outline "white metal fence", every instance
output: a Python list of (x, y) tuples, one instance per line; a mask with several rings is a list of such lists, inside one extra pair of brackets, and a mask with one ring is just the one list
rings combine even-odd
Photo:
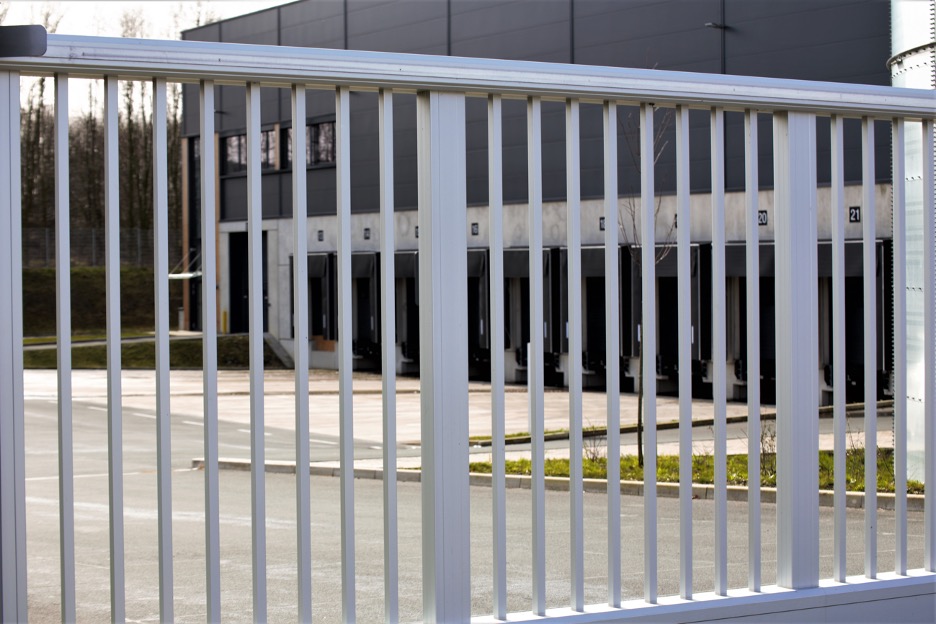
[[(889, 88), (638, 70), (344, 51), (51, 36), (45, 57), (0, 59), (0, 530), (2, 621), (27, 620), (25, 464), (21, 289), (22, 261), (19, 184), (19, 75), (55, 74), (56, 249), (59, 353), (58, 386), (61, 600), (63, 621), (76, 617), (68, 215), (68, 76), (105, 78), (106, 227), (108, 382), (109, 533), (112, 619), (125, 620), (120, 327), (118, 153), (118, 79), (153, 81), (156, 302), (168, 298), (166, 82), (198, 82), (202, 136), (214, 135), (215, 84), (247, 85), (253, 620), (267, 618), (261, 245), (260, 86), (291, 88), (293, 126), (304, 123), (306, 89), (332, 89), (336, 98), (339, 336), (351, 336), (350, 93), (359, 89), (379, 92), (381, 253), (393, 251), (393, 92), (418, 93), (419, 245), (422, 462), (422, 558), (424, 619), (428, 622), (467, 622), (472, 618), (469, 517), (467, 344), (466, 259), (465, 97), (487, 97), (490, 193), (493, 479), (493, 614), (473, 614), (479, 623), (507, 619), (507, 520), (504, 465), (504, 317), (501, 142), (503, 98), (525, 98), (528, 112), (530, 281), (529, 424), (532, 440), (532, 599), (528, 613), (510, 614), (511, 622), (545, 616), (556, 621), (697, 620), (771, 613), (936, 593), (936, 388), (934, 318), (933, 93)], [(639, 106), (641, 134), (641, 233), (644, 294), (654, 292), (654, 109), (675, 108), (678, 223), (689, 223), (689, 110), (702, 109), (711, 113), (715, 464), (714, 587), (697, 587), (692, 578), (690, 293), (689, 228), (678, 228), (680, 459), (679, 598), (660, 598), (656, 493), (656, 303), (653, 295), (642, 298), (646, 439), (643, 534), (643, 602), (621, 602), (621, 491), (607, 488), (607, 604), (586, 606), (584, 562), (579, 155), (579, 113), (582, 102), (603, 106), (605, 220), (617, 223), (617, 106)], [(816, 117), (831, 117), (834, 362), (845, 361), (843, 119), (863, 120), (865, 361), (869, 380), (876, 370), (874, 120), (892, 122), (894, 215), (896, 556), (892, 574), (877, 571), (875, 488), (865, 493), (865, 580), (846, 579), (844, 366), (835, 367), (835, 485), (834, 580), (819, 581), (817, 370)], [(724, 112), (745, 114), (747, 276), (758, 276), (758, 115), (772, 115), (776, 236), (777, 452), (777, 588), (761, 587), (761, 504), (757, 478), (750, 487), (748, 589), (729, 594), (726, 477)], [(541, 110), (544, 99), (566, 102), (569, 275), (571, 588), (569, 609), (547, 610), (543, 340)], [(923, 261), (926, 290), (926, 439), (925, 570), (907, 570), (905, 275), (904, 143), (908, 131), (922, 132), (926, 251)], [(216, 307), (206, 304), (201, 310), (204, 331), (205, 601), (208, 621), (222, 621), (218, 446)], [(390, 623), (398, 619), (393, 262), (382, 263), (385, 614)], [(174, 600), (169, 417), (168, 307), (156, 305), (159, 620), (172, 621)], [(351, 340), (340, 340), (340, 505), (342, 620), (355, 621), (355, 538)], [(309, 464), (308, 287), (305, 261), (295, 262), (296, 463)], [(202, 301), (215, 301), (216, 268), (214, 151), (201, 154)], [(309, 473), (299, 469), (296, 479), (298, 620), (312, 620)], [(606, 351), (619, 353), (618, 231), (605, 230)], [(609, 480), (619, 479), (619, 358), (607, 358)], [(748, 378), (759, 379), (758, 280), (747, 280)], [(306, 175), (293, 173), (294, 259), (306, 257)], [(876, 458), (874, 383), (866, 388), (866, 455)], [(759, 447), (759, 421), (754, 417), (747, 428), (751, 448)], [(749, 413), (761, 411), (756, 383), (749, 386)], [(876, 461), (866, 462), (866, 483), (876, 483)], [(760, 474), (758, 453), (749, 453), (749, 474)], [(298, 132), (293, 150), (303, 154), (305, 137)]]

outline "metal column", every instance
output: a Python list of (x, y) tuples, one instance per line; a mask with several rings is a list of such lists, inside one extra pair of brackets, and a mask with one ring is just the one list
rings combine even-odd
[(818, 341), (817, 243), (816, 218), (815, 116), (807, 113), (790, 112), (774, 114), (776, 299), (777, 393), (777, 585), (792, 589), (816, 587), (819, 579), (818, 472), (818, 381), (814, 366), (807, 365), (816, 361), (815, 346)]
[(424, 619), (428, 624), (469, 621), (471, 605), (468, 471), (468, 398), (467, 293), (464, 282), (467, 276), (465, 126), (465, 97), (455, 93), (421, 92), (417, 100), (417, 126), (419, 186), (419, 224), (422, 235), (419, 240), (422, 449), (423, 589)]

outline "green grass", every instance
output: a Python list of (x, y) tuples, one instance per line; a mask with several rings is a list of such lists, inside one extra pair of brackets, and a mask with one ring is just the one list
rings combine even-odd
[[(864, 492), (864, 449), (850, 449), (846, 454), (846, 490)], [(878, 449), (878, 492), (894, 492), (893, 449)], [(748, 485), (747, 454), (727, 456), (727, 484), (744, 486)], [(714, 480), (714, 457), (710, 455), (695, 455), (692, 459), (693, 482), (699, 484), (711, 484)], [(674, 455), (660, 455), (657, 461), (657, 482), (679, 483), (679, 457)], [(833, 456), (830, 451), (819, 451), (819, 489), (832, 490), (834, 481)], [(621, 480), (634, 481), (643, 481), (643, 468), (638, 465), (636, 456), (628, 455), (621, 458)], [(590, 459), (583, 459), (583, 474), (584, 478), (607, 479), (607, 464), (605, 458)], [(765, 452), (762, 456), (761, 485), (771, 487), (776, 486), (775, 454)], [(569, 477), (569, 459), (545, 459), (545, 476)], [(506, 460), (506, 474), (531, 475), (531, 463), (529, 459)], [(490, 474), (493, 465), (489, 462), (471, 462), (469, 471)], [(908, 492), (912, 494), (923, 494), (923, 484), (916, 481), (908, 481)]]
[[(87, 332), (91, 334), (102, 334), (106, 300), (105, 277), (105, 267), (74, 266), (70, 273), (72, 329), (76, 333)], [(23, 309), (24, 335), (29, 336), (50, 336), (56, 332), (56, 277), (54, 268), (28, 268), (23, 271)], [(120, 298), (121, 318), (124, 328), (153, 327), (155, 314), (153, 272), (152, 268), (124, 266), (120, 270)], [(165, 304), (173, 316), (182, 302), (182, 283), (170, 282), (170, 301)]]
[[(77, 344), (83, 342), (97, 341), (106, 339), (106, 334), (103, 330), (100, 331), (75, 332), (72, 336), (72, 343)], [(48, 335), (44, 336), (28, 336), (23, 338), (23, 344), (27, 346), (34, 345), (53, 345), (57, 344), (58, 339), (56, 335)], [(150, 337), (154, 335), (153, 328), (129, 328), (121, 331), (121, 338), (129, 338)]]
[[(244, 335), (218, 337), (218, 367), (230, 369), (247, 368), (249, 364), (249, 354), (248, 337)], [(202, 342), (200, 338), (188, 339), (174, 340), (170, 342), (170, 367), (175, 368), (202, 368)], [(155, 369), (155, 344), (152, 342), (124, 343), (121, 350), (121, 364), (123, 369)], [(103, 344), (94, 346), (75, 346), (72, 351), (72, 365), (74, 369), (106, 369), (106, 348)], [(24, 364), (26, 369), (56, 369), (57, 351), (54, 349), (24, 350)], [(282, 364), (269, 348), (264, 344), (264, 368), (282, 368)]]

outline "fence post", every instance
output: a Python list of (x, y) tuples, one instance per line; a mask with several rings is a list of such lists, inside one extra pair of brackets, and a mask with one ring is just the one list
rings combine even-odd
[(20, 78), (18, 72), (0, 72), (0, 622), (25, 622), (27, 618), (25, 505), (23, 406), (22, 306), (21, 184), (20, 177)]
[(468, 427), (467, 268), (466, 167), (465, 160), (465, 95), (453, 93), (423, 92), (418, 95), (417, 120), (419, 204), (419, 271), (422, 456), (423, 590), (424, 619), (428, 624), (469, 622), (470, 616), (470, 568), (468, 462)]
[(809, 113), (787, 112), (774, 114), (776, 301), (777, 400), (777, 585), (797, 589), (817, 586), (819, 578), (818, 560), (819, 544), (818, 508), (818, 374), (817, 367), (818, 323), (815, 116)]

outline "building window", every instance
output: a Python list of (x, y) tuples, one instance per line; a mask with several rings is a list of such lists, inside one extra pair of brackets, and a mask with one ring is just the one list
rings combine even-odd
[(201, 156), (200, 137), (190, 137), (190, 172), (190, 178), (192, 182), (191, 187), (194, 193), (193, 197), (196, 204), (200, 193), (201, 165)]
[(312, 164), (323, 164), (335, 162), (335, 126), (334, 122), (323, 122), (307, 127), (307, 138), (308, 136), (308, 129), (312, 128), (310, 145), (312, 146)]
[(276, 169), (275, 132), (274, 130), (261, 131), (260, 153), (261, 159), (261, 169)]
[[(224, 137), (222, 140), (223, 144), (223, 157), (221, 171), (222, 175), (227, 175), (247, 172), (247, 136), (242, 134)], [(274, 130), (266, 130), (261, 132), (260, 141), (260, 162), (262, 170), (276, 169), (276, 147)]]
[[(305, 127), (306, 137), (306, 166), (324, 165), (333, 164), (335, 160), (334, 125), (333, 121), (309, 124)], [(289, 167), (292, 163), (292, 128), (284, 131), (286, 135), (285, 161)]]
[(223, 155), (221, 170), (222, 175), (227, 175), (245, 172), (247, 168), (246, 151), (246, 135), (235, 135), (223, 138), (223, 147), (222, 151)]

